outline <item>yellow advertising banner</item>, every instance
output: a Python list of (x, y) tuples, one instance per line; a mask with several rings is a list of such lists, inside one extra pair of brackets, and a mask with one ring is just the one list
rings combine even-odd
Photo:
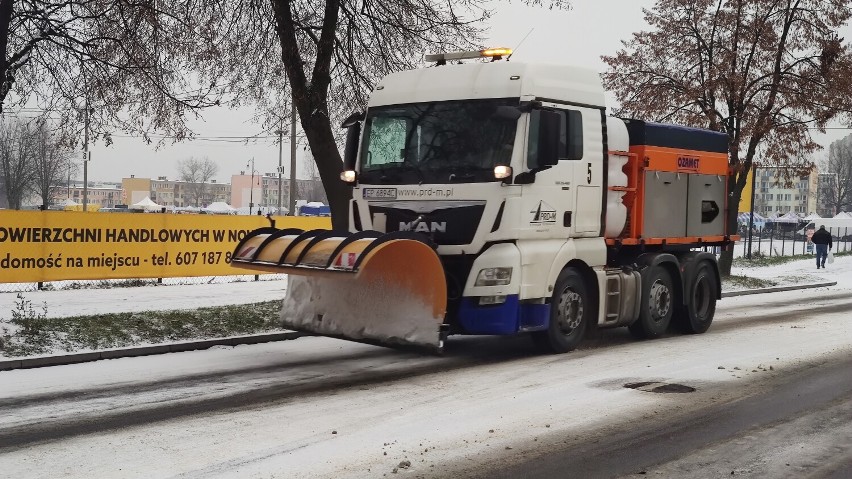
[[(148, 278), (237, 275), (246, 273), (230, 266), (230, 257), (237, 243), (250, 231), (271, 224), (264, 216), (182, 215), (155, 213), (109, 213), (0, 210), (0, 283), (70, 280)], [(277, 228), (326, 229), (331, 227), (330, 218), (304, 217), (273, 217)]]

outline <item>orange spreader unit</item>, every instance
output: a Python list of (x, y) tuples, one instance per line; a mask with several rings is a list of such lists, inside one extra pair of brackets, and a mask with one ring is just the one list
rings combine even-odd
[(728, 160), (727, 135), (707, 130), (629, 120), (625, 122), (630, 136), (630, 149), (624, 171), (629, 179), (626, 187), (610, 187), (616, 191), (624, 191), (623, 203), (627, 208), (627, 223), (620, 237), (606, 239), (609, 244), (635, 245), (640, 244), (705, 244), (722, 243), (730, 239), (726, 231), (726, 224)]

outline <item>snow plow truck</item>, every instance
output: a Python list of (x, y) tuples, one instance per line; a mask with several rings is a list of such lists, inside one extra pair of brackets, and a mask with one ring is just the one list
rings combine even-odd
[[(511, 52), (499, 49), (426, 56), (435, 66), (390, 74), (373, 89), (366, 112), (353, 114), (342, 125), (348, 129), (341, 180), (353, 185), (347, 231), (262, 228), (249, 233), (235, 249), (231, 265), (256, 271), (288, 273), (288, 285), (281, 314), (285, 328), (362, 342), (442, 350), (449, 334), (498, 335), (529, 334), (542, 349), (559, 353), (573, 350), (592, 329), (626, 326), (637, 337), (650, 339), (662, 335), (670, 326), (686, 333), (703, 333), (710, 326), (722, 288), (716, 258), (706, 247), (729, 247), (736, 238), (726, 232), (728, 140), (724, 133), (606, 116), (605, 94), (597, 72), (571, 66), (499, 61)], [(493, 61), (460, 61), (489, 56)]]

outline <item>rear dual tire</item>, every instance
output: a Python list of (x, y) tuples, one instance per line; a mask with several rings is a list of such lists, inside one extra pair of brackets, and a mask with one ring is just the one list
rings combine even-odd
[(688, 334), (700, 334), (706, 332), (712, 323), (715, 312), (718, 288), (717, 279), (714, 268), (707, 262), (703, 261), (697, 267), (690, 287), (686, 294), (687, 304), (679, 309), (676, 324), (681, 331)]
[(667, 330), (671, 322), (675, 303), (675, 297), (672, 279), (670, 274), (663, 266), (654, 265), (646, 268), (642, 273), (641, 301), (639, 318), (627, 328), (633, 336), (640, 339), (653, 339), (662, 336)]

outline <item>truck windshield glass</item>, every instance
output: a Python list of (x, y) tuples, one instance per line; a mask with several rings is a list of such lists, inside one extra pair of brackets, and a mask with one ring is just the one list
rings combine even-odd
[(447, 183), (496, 181), (493, 174), (493, 166), (510, 164), (520, 110), (517, 109), (518, 100), (500, 99), (496, 100), (471, 100), (412, 104), (373, 108), (368, 112), (361, 150), (361, 182), (379, 184)]

